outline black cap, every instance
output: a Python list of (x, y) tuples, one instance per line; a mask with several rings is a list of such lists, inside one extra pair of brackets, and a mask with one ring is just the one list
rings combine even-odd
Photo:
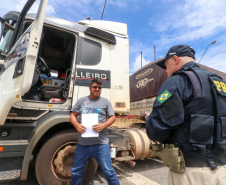
[(178, 45), (171, 47), (168, 51), (164, 59), (162, 60), (157, 63), (156, 64), (161, 67), (161, 68), (166, 69), (165, 64), (165, 60), (169, 58), (175, 56), (173, 55), (180, 56), (185, 56), (192, 57), (195, 61), (195, 52), (193, 48), (188, 45)]

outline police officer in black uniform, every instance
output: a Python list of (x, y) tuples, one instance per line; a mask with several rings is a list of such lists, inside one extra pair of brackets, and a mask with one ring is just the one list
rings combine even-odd
[[(170, 168), (168, 179), (169, 184), (179, 185), (206, 184), (210, 185), (215, 184), (226, 184), (226, 176), (225, 155), (220, 150), (216, 143), (216, 136), (215, 119), (214, 117), (216, 113), (215, 106), (215, 101), (213, 97), (213, 86), (210, 82), (210, 78), (211, 74), (215, 78), (220, 79), (220, 77), (205, 70), (200, 68), (195, 61), (195, 52), (193, 48), (187, 45), (177, 45), (170, 48), (165, 57), (165, 59), (156, 64), (167, 71), (166, 72), (169, 78), (161, 87), (153, 106), (153, 110), (150, 115), (146, 118), (146, 127), (147, 133), (150, 139), (165, 144), (173, 144), (173, 150), (178, 149), (182, 152), (181, 156), (177, 156), (179, 162), (184, 155), (186, 170), (174, 170), (174, 167)], [(225, 95), (226, 93), (226, 84), (225, 86)], [(222, 87), (224, 86), (222, 81)], [(226, 146), (224, 144), (222, 148)]]

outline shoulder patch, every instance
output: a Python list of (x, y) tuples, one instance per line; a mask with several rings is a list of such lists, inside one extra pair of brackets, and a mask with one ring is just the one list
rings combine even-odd
[(162, 94), (157, 97), (158, 100), (161, 104), (167, 101), (172, 95), (169, 91), (165, 90)]

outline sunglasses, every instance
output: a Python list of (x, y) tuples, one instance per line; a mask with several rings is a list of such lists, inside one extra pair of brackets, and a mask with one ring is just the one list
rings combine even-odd
[(91, 86), (92, 88), (97, 89), (97, 88), (101, 90), (102, 88), (102, 86)]

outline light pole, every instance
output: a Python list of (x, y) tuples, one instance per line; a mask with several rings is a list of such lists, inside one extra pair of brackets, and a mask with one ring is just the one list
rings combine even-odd
[(141, 69), (142, 67), (142, 51), (140, 52), (141, 54)]
[(200, 62), (203, 57), (209, 46), (216, 43), (216, 40), (215, 40), (209, 44), (206, 49), (199, 61), (198, 63), (200, 63)]

